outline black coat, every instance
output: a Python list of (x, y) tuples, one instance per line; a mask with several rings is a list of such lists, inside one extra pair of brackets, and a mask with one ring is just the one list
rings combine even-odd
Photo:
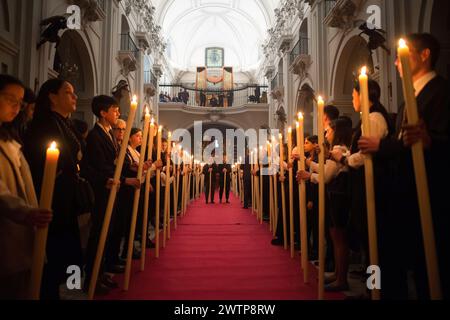
[(78, 156), (81, 155), (81, 147), (76, 132), (71, 123), (71, 121), (54, 112), (49, 112), (44, 114), (37, 114), (31, 123), (25, 137), (24, 146), (24, 153), (29, 163), (33, 178), (35, 188), (38, 195), (40, 195), (46, 156), (46, 150), (49, 146), (50, 142), (55, 141), (60, 152), (52, 206), (54, 213), (53, 221), (50, 225), (50, 232), (59, 230), (62, 231), (69, 227), (74, 227), (77, 222), (77, 216), (75, 198), (75, 185), (77, 180), (78, 166)]
[(223, 186), (223, 183), (225, 175), (223, 172), (223, 169), (227, 169), (227, 174), (226, 172), (228, 185), (230, 183), (231, 179), (231, 169), (232, 169), (230, 164), (221, 164), (219, 165), (217, 170), (220, 175), (220, 182)]

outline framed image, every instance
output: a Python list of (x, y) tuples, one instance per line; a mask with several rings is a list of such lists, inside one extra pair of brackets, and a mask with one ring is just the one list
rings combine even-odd
[(213, 48), (206, 48), (206, 64), (207, 68), (222, 68), (224, 65), (224, 49), (215, 47)]

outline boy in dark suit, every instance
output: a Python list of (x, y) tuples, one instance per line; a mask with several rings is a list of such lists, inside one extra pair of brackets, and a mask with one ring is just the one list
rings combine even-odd
[[(115, 170), (116, 160), (119, 150), (112, 128), (116, 123), (120, 116), (118, 103), (114, 98), (107, 96), (96, 96), (92, 102), (92, 111), (99, 120), (90, 132), (86, 140), (86, 152), (82, 166), (83, 174), (89, 181), (93, 187), (96, 199), (94, 211), (92, 214), (92, 225), (87, 248), (85, 290), (88, 288), (93, 266), (95, 259), (100, 235), (109, 196), (110, 190), (114, 183), (113, 178)], [(117, 228), (118, 218), (117, 216), (118, 212), (114, 207), (109, 230), (108, 238), (104, 252), (104, 268), (101, 268), (100, 275), (104, 271), (112, 273), (120, 273), (124, 271), (124, 265), (119, 265), (120, 233), (114, 232)], [(101, 275), (97, 284), (97, 292), (102, 293), (117, 285), (110, 279)]]

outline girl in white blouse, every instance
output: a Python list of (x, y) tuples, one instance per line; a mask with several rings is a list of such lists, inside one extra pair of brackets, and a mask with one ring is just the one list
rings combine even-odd
[[(349, 200), (347, 191), (348, 183), (348, 168), (342, 163), (330, 158), (326, 160), (325, 166), (324, 179), (326, 184), (327, 194), (326, 203), (327, 223), (330, 227), (330, 235), (333, 242), (333, 246), (335, 261), (335, 274), (326, 279), (327, 286), (324, 289), (329, 292), (348, 290), (347, 276), (349, 261), (349, 253), (347, 235), (347, 228), (349, 216)], [(347, 117), (341, 117), (331, 123), (330, 128), (327, 130), (326, 137), (332, 151), (337, 150), (343, 154), (348, 155), (352, 137), (352, 121)], [(309, 180), (313, 183), (318, 184), (318, 178), (319, 164), (308, 159), (305, 164), (310, 167), (310, 172), (300, 170), (297, 176), (298, 179)]]

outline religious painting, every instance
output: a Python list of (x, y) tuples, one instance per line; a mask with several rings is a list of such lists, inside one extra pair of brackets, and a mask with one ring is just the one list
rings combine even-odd
[(222, 68), (224, 65), (224, 49), (222, 48), (206, 48), (206, 64), (207, 68)]

